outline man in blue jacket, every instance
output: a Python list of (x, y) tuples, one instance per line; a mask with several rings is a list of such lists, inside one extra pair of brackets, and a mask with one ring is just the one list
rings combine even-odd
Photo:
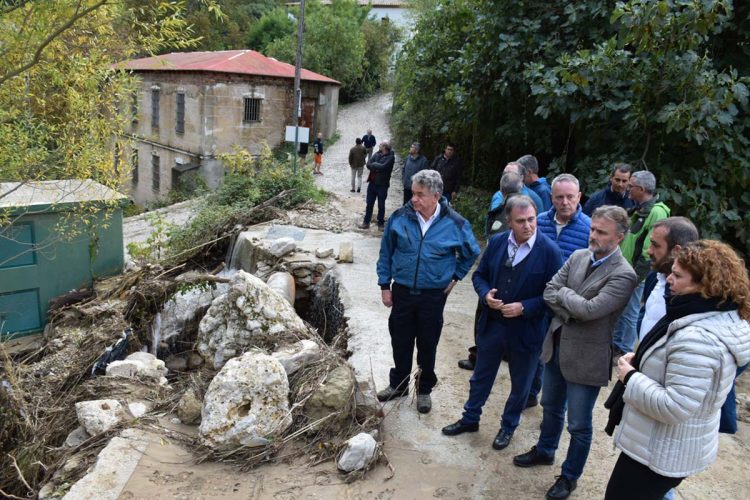
[(479, 265), (472, 278), (474, 286), (482, 304), (478, 327), (476, 367), (470, 381), (470, 393), (460, 420), (442, 429), (443, 434), (452, 435), (477, 431), (482, 408), (490, 394), (503, 356), (507, 358), (511, 381), (511, 390), (505, 405), (500, 429), (492, 445), (494, 449), (501, 450), (507, 447), (520, 420), (521, 413), (526, 406), (529, 392), (537, 366), (548, 324), (548, 309), (543, 300), (545, 287), (563, 264), (559, 250), (549, 238), (537, 232), (537, 210), (531, 198), (517, 194), (506, 201), (506, 217), (511, 230), (492, 237)]
[(394, 363), (389, 376), (389, 386), (378, 393), (378, 400), (385, 401), (404, 396), (408, 393), (414, 347), (417, 346), (417, 362), (421, 370), (417, 390), (417, 410), (424, 414), (431, 410), (430, 393), (437, 381), (435, 370), (436, 351), (443, 324), (443, 311), (447, 297), (457, 282), (467, 274), (480, 252), (469, 222), (450, 207), (446, 199), (442, 197), (443, 183), (440, 174), (433, 170), (422, 170), (412, 177), (412, 199), (389, 218), (382, 236), (380, 254), (377, 264), (378, 283), (381, 289), (382, 301), (386, 307), (392, 307), (389, 324)]
[(540, 177), (538, 162), (535, 156), (528, 154), (519, 158), (516, 162), (522, 165), (525, 170), (524, 182), (526, 186), (538, 196), (542, 202), (542, 206), (538, 207), (539, 212), (546, 211), (550, 209), (552, 205), (551, 198), (551, 188), (545, 177)]
[[(522, 180), (526, 177), (526, 170), (525, 166), (517, 162), (510, 162), (503, 168), (503, 174), (510, 172), (518, 174)], [(538, 210), (541, 211), (540, 207), (545, 206), (537, 194), (528, 187), (524, 185), (522, 188), (521, 194), (528, 196), (533, 200)], [(490, 211), (492, 211), (499, 207), (503, 204), (504, 198), (501, 190), (499, 190), (492, 196), (490, 207)]]
[[(537, 222), (539, 231), (556, 243), (560, 251), (564, 263), (573, 252), (579, 249), (588, 248), (591, 220), (582, 210), (580, 203), (581, 195), (579, 183), (576, 177), (570, 174), (561, 174), (552, 181), (552, 200), (553, 206), (549, 211), (539, 213)], [(538, 395), (542, 387), (544, 364), (539, 361), (536, 373), (529, 396), (527, 407), (532, 407), (538, 405)]]

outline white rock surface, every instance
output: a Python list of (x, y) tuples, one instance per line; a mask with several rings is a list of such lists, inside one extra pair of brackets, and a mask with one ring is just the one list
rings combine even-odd
[(283, 237), (271, 241), (268, 246), (268, 252), (277, 257), (281, 257), (296, 250), (297, 245), (294, 239), (290, 237)]
[(197, 349), (210, 366), (218, 370), (230, 359), (239, 355), (255, 346), (258, 337), (268, 338), (281, 333), (290, 333), (301, 338), (309, 337), (309, 332), (307, 327), (290, 304), (258, 278), (243, 271), (239, 271), (232, 279), (227, 293), (215, 299), (200, 324)]
[(354, 259), (353, 258), (353, 246), (352, 242), (341, 242), (339, 248), (338, 263), (353, 263)]
[(138, 401), (134, 402), (129, 402), (127, 406), (130, 413), (133, 417), (138, 418), (142, 417), (144, 415), (151, 409), (151, 405), (149, 403)]
[(355, 470), (363, 469), (371, 462), (375, 455), (377, 448), (377, 443), (373, 437), (367, 433), (359, 433), (348, 440), (347, 445), (338, 462), (338, 468), (345, 472), (351, 472)]
[(185, 326), (191, 323), (195, 324), (200, 320), (213, 300), (227, 291), (228, 287), (226, 283), (217, 283), (215, 288), (208, 288), (194, 287), (182, 292), (176, 293), (170, 300), (165, 303), (161, 313), (161, 332), (160, 337), (162, 342), (166, 342), (171, 338), (182, 334)]
[(322, 259), (327, 258), (332, 256), (334, 252), (333, 248), (328, 247), (326, 248), (316, 248), (315, 253), (316, 257), (320, 258)]
[(293, 275), (287, 272), (275, 272), (268, 277), (266, 284), (274, 291), (278, 293), (293, 306), (294, 304), (296, 293), (296, 286)]
[(126, 357), (125, 360), (115, 361), (109, 364), (106, 369), (106, 376), (120, 376), (130, 378), (146, 378), (156, 380), (163, 384), (166, 383), (165, 375), (167, 374), (167, 369), (163, 360), (158, 359), (152, 354), (145, 352), (136, 352)]
[(281, 433), (291, 425), (292, 419), (290, 414), (288, 397), (289, 387), (287, 376), (281, 363), (272, 357), (260, 352), (248, 352), (240, 357), (229, 360), (211, 382), (204, 396), (201, 424), (199, 430), (203, 443), (215, 449), (230, 449), (242, 446), (259, 446), (267, 444), (270, 438)]
[(319, 345), (313, 341), (308, 339), (303, 340), (272, 353), (272, 357), (280, 361), (285, 370), (287, 375), (291, 375), (303, 367), (320, 359), (322, 355)]
[(125, 420), (128, 416), (126, 409), (121, 405), (119, 401), (111, 399), (106, 399), (102, 400), (96, 400), (79, 402), (75, 404), (76, 413), (79, 424), (84, 427), (85, 431), (92, 436), (105, 432)]
[(142, 431), (134, 429), (125, 429), (119, 437), (114, 437), (104, 449), (100, 452), (96, 462), (91, 471), (71, 487), (67, 494), (63, 498), (67, 500), (115, 500), (119, 498), (124, 488), (142, 457), (149, 443), (148, 439)]

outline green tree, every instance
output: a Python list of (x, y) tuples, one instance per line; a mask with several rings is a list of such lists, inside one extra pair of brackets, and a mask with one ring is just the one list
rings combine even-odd
[(580, 2), (540, 1), (420, 0), (416, 36), (405, 46), (397, 67), (393, 122), (397, 137), (413, 137), (416, 130), (429, 151), (437, 151), (439, 144), (449, 137), (458, 143), (467, 168), (465, 180), (478, 187), (494, 190), (502, 164), (526, 153), (535, 153), (550, 172), (569, 171), (580, 177), (587, 193), (604, 185), (607, 170), (613, 161), (629, 161), (655, 172), (663, 196), (676, 212), (694, 218), (706, 236), (721, 236), (748, 252), (750, 248), (750, 214), (747, 94), (749, 5), (727, 0), (615, 1), (589, 0)]
[(195, 37), (199, 39), (194, 49), (207, 51), (220, 50), (243, 49), (248, 48), (247, 42), (250, 33), (255, 29), (257, 21), (265, 14), (281, 4), (280, 0), (256, 0), (249, 2), (245, 0), (217, 0), (216, 4), (220, 7), (225, 16), (216, 17), (201, 0), (189, 0), (186, 5), (186, 20), (191, 26)]

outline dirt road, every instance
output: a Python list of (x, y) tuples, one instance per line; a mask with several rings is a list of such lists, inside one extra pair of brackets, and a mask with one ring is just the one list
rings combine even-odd
[[(433, 393), (433, 412), (420, 416), (411, 398), (387, 404), (382, 436), (393, 471), (381, 464), (363, 479), (347, 485), (335, 470), (335, 464), (327, 463), (312, 468), (301, 463), (265, 465), (245, 474), (226, 464), (193, 464), (190, 452), (163, 441), (150, 446), (120, 498), (191, 498), (270, 498), (415, 499), (434, 498), (457, 499), (541, 499), (554, 480), (567, 449), (568, 434), (564, 432), (554, 467), (517, 468), (511, 464), (512, 456), (527, 451), (537, 440), (542, 411), (540, 406), (526, 411), (509, 448), (499, 452), (490, 448), (498, 426), (501, 411), (509, 390), (508, 371), (503, 365), (488, 403), (478, 433), (449, 438), (440, 434), (441, 427), (458, 419), (468, 392), (469, 372), (459, 369), (456, 364), (471, 341), (476, 295), (466, 279), (454, 289), (445, 309), (445, 323), (437, 357), (438, 384)], [(390, 97), (386, 95), (341, 108), (339, 117), (340, 141), (327, 151), (319, 184), (334, 194), (330, 202), (340, 215), (344, 231), (336, 234), (309, 230), (304, 244), (314, 246), (324, 242), (335, 249), (342, 240), (354, 242), (355, 264), (339, 266), (344, 302), (350, 319), (352, 362), (360, 377), (373, 378), (379, 389), (387, 383), (387, 373), (392, 361), (387, 328), (388, 310), (380, 303), (374, 268), (379, 247), (378, 230), (353, 231), (364, 211), (364, 194), (349, 193), (348, 148), (370, 126), (379, 139), (390, 137), (385, 121)], [(742, 423), (736, 436), (721, 435), (719, 459), (709, 470), (685, 481), (678, 490), (678, 498), (747, 498), (750, 494), (747, 464), (750, 448), (750, 425)], [(593, 447), (583, 476), (571, 498), (602, 499), (605, 487), (618, 453), (603, 430), (607, 416), (602, 404), (609, 391), (602, 390), (595, 411)], [(389, 197), (389, 214), (402, 199), (395, 178)]]

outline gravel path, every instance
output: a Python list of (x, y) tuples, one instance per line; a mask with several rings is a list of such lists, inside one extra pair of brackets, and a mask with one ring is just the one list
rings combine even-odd
[[(392, 94), (377, 94), (366, 100), (339, 107), (338, 125), (337, 129), (341, 137), (338, 141), (325, 151), (322, 168), (323, 175), (315, 177), (317, 185), (332, 194), (330, 201), (344, 212), (352, 214), (350, 229), (363, 221), (367, 183), (365, 182), (368, 170), (364, 169), (362, 191), (359, 193), (350, 193), (351, 170), (348, 164), (349, 151), (354, 144), (356, 137), (361, 137), (371, 128), (378, 142), (391, 139), (391, 133), (388, 123), (391, 108)], [(403, 194), (401, 179), (401, 158), (397, 155), (393, 174), (386, 204), (386, 216), (401, 206)], [(376, 232), (374, 223), (369, 231)]]

